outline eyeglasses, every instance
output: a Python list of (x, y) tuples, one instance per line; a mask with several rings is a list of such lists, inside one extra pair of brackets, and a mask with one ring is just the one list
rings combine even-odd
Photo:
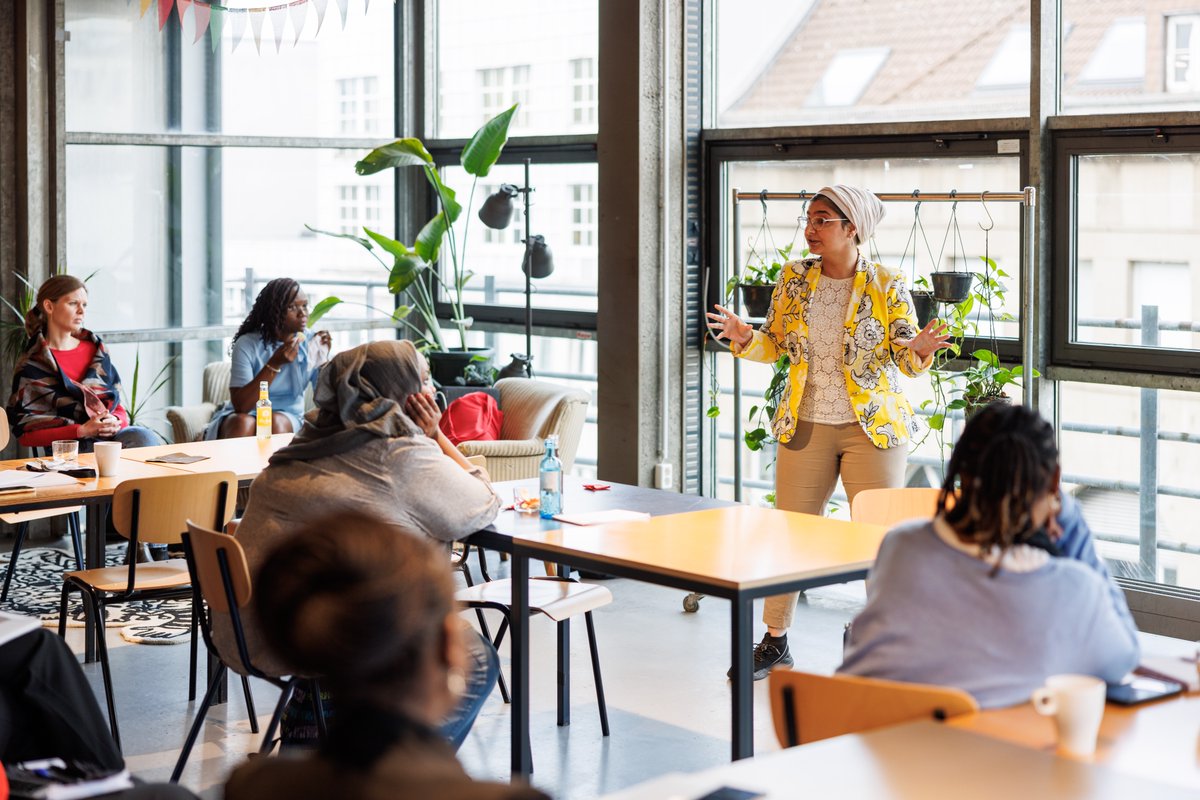
[(287, 307), (287, 312), (290, 314), (307, 316), (309, 312), (309, 305), (306, 303), (293, 303)]
[(828, 225), (835, 222), (847, 222), (851, 220), (844, 218), (814, 217), (801, 216), (797, 218), (797, 223), (803, 227), (811, 226), (817, 231), (821, 231)]

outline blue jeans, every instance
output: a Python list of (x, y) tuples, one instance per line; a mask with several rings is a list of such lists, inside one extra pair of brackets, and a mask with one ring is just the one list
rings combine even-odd
[(472, 636), (468, 637), (468, 670), (466, 676), (466, 689), (457, 706), (446, 721), (440, 726), (440, 731), (456, 750), (461, 746), (485, 702), (497, 683), (499, 674), (499, 657), (493, 645), (479, 632), (472, 630)]
[(148, 428), (140, 426), (129, 426), (121, 430), (110, 439), (79, 438), (79, 452), (84, 453), (93, 453), (94, 445), (97, 441), (115, 441), (122, 444), (123, 449), (160, 445), (166, 443), (159, 434)]

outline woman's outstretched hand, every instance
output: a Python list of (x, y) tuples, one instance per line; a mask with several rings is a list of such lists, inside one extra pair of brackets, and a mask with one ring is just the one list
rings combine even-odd
[(908, 340), (895, 340), (897, 344), (906, 347), (922, 361), (926, 360), (938, 350), (952, 347), (947, 325), (936, 319), (931, 319), (917, 335)]
[(740, 347), (744, 347), (749, 344), (753, 337), (753, 328), (732, 312), (721, 306), (714, 303), (714, 308), (717, 313), (707, 312), (708, 323), (716, 339), (724, 338)]

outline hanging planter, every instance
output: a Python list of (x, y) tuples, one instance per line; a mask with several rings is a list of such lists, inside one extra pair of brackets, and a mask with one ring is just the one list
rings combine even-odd
[(945, 271), (931, 273), (933, 289), (933, 297), (940, 303), (958, 304), (965, 300), (970, 294), (972, 281), (974, 276), (968, 272)]
[(741, 283), (739, 286), (741, 293), (743, 306), (748, 316), (755, 318), (764, 318), (768, 312), (775, 284), (751, 284)]
[(927, 290), (915, 289), (911, 293), (914, 308), (914, 312), (917, 318), (919, 328), (924, 328), (932, 318), (936, 317), (937, 307), (937, 302), (934, 297), (933, 293)]

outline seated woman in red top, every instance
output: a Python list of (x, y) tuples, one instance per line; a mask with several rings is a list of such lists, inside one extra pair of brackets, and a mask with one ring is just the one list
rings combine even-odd
[(130, 426), (128, 414), (120, 403), (120, 379), (105, 347), (97, 335), (83, 327), (88, 297), (85, 284), (73, 275), (56, 275), (44, 282), (37, 293), (36, 302), (26, 315), (25, 328), (30, 338), (15, 366), (12, 390), (7, 406), (9, 425), (22, 446), (47, 448), (55, 440), (78, 439), (81, 452), (90, 452), (96, 440), (116, 440), (129, 448), (165, 443), (153, 430), (138, 426)]

